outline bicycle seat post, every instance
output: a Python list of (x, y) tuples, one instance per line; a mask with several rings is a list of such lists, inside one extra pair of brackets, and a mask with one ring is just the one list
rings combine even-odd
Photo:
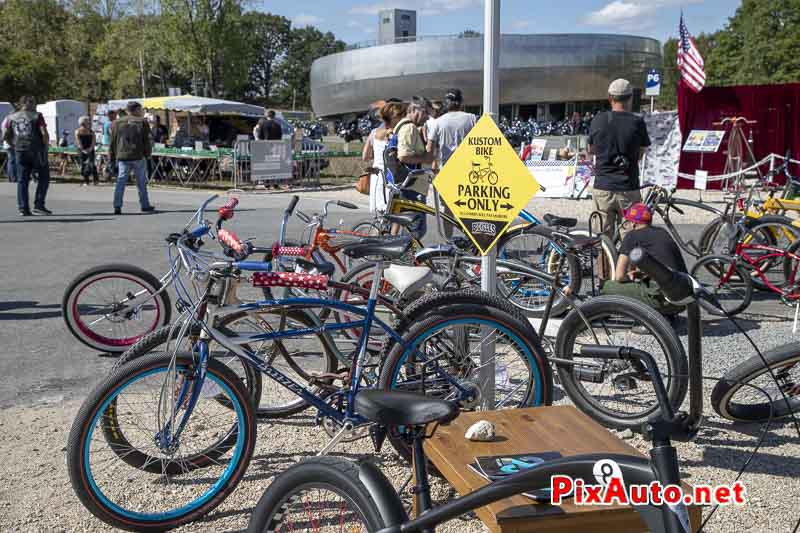
[[(432, 508), (427, 468), (427, 459), (425, 455), (423, 444), (426, 437), (426, 428), (424, 427), (411, 428), (408, 430), (410, 434), (409, 438), (412, 439), (412, 456), (414, 479), (414, 485), (412, 489), (414, 500), (415, 517), (418, 517)], [(424, 533), (433, 530), (423, 530)]]

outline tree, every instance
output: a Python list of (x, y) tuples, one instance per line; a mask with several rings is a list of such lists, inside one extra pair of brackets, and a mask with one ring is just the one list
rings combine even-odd
[(246, 59), (242, 53), (246, 41), (241, 22), (242, 8), (242, 0), (161, 0), (161, 7), (164, 26), (164, 45), (169, 48), (172, 62), (177, 70), (185, 75), (204, 79), (209, 96), (218, 96), (236, 92), (246, 85)]
[(279, 62), (286, 54), (291, 31), (291, 24), (289, 20), (281, 16), (258, 12), (249, 12), (244, 15), (243, 22), (248, 41), (251, 45), (250, 55), (249, 80), (250, 91), (254, 97), (262, 100), (265, 105), (269, 104), (270, 98), (275, 81), (274, 72)]
[(471, 29), (467, 29), (459, 33), (458, 37), (461, 38), (468, 38), (481, 37), (482, 34), (479, 32)]
[(310, 74), (312, 62), (321, 57), (345, 50), (345, 43), (336, 39), (332, 32), (323, 33), (311, 26), (291, 30), (285, 61), (280, 64), (278, 71), (281, 82), (278, 92), (278, 96), (281, 102), (287, 105), (294, 103), (299, 106), (306, 107), (310, 105)]

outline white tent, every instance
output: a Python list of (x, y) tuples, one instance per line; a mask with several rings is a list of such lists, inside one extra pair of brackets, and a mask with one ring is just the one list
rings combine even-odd
[(86, 105), (82, 102), (71, 100), (56, 100), (44, 103), (37, 106), (37, 110), (44, 116), (50, 138), (50, 144), (57, 144), (64, 130), (68, 131), (68, 138), (72, 139), (72, 134), (78, 127), (78, 121), (80, 117), (87, 114)]
[(115, 110), (124, 109), (128, 102), (136, 101), (142, 104), (143, 108), (150, 109), (192, 113), (193, 114), (220, 114), (254, 116), (262, 116), (265, 112), (264, 107), (232, 101), (186, 95), (138, 99), (130, 99), (112, 100), (108, 102), (108, 110)]

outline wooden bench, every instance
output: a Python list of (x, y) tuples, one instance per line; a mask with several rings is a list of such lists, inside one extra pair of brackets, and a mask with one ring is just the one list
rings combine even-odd
[[(439, 427), (432, 438), (425, 441), (425, 450), (430, 460), (461, 496), (489, 483), (468, 467), (479, 456), (488, 456), (556, 451), (560, 452), (564, 457), (588, 453), (606, 452), (642, 456), (641, 453), (571, 406), (555, 406), (483, 412), (463, 413), (449, 425)], [(475, 510), (477, 515), (491, 532), (523, 532), (593, 533), (607, 532), (620, 533), (648, 531), (637, 512), (629, 506), (577, 506), (569, 499), (559, 506), (537, 503), (525, 496), (518, 495)], [(468, 427), (480, 420), (489, 420), (496, 426), (496, 442), (470, 442), (463, 437)], [(693, 529), (698, 529), (701, 518), (701, 507), (689, 507), (689, 514)]]

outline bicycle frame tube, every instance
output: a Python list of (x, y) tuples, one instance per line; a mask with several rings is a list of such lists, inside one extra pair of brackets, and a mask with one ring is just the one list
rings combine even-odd
[[(779, 248), (757, 244), (746, 244), (741, 242), (737, 244), (736, 253), (736, 257), (752, 266), (756, 274), (761, 280), (767, 288), (776, 293), (783, 293), (782, 289), (772, 284), (758, 265), (762, 262), (774, 258), (784, 258), (788, 257), (796, 261), (800, 261), (800, 256), (785, 251)], [(754, 259), (747, 254), (747, 250), (758, 250), (771, 252)], [(728, 282), (735, 271), (732, 264), (721, 281), (724, 283)], [(800, 298), (799, 294), (793, 298)]]
[[(360, 328), (362, 332), (359, 347), (359, 352), (362, 358), (371, 326), (376, 325), (382, 329), (396, 342), (407, 349), (412, 347), (404, 342), (401, 335), (380, 319), (375, 316), (375, 302), (366, 309), (345, 303), (314, 298), (290, 298), (278, 300), (266, 300), (256, 303), (243, 304), (232, 306), (219, 306), (213, 315), (221, 317), (244, 310), (256, 310), (262, 307), (274, 308), (289, 307), (296, 309), (306, 307), (326, 307), (361, 316), (362, 320), (322, 325), (310, 328), (303, 328), (242, 336), (231, 338), (218, 329), (204, 325), (211, 338), (243, 359), (243, 364), (251, 364), (261, 372), (299, 396), (326, 416), (333, 418), (340, 422), (350, 418), (357, 425), (367, 422), (351, 412), (342, 414), (328, 405), (326, 401), (248, 351), (244, 350), (241, 346), (257, 341), (268, 341), (337, 330)], [(354, 380), (348, 393), (353, 395), (357, 392), (358, 382)], [(453, 385), (461, 392), (468, 392), (454, 380)], [(426, 361), (425, 355), (417, 352), (422, 361)], [(353, 407), (350, 401), (348, 412)]]
[[(409, 533), (431, 530), (437, 525), (479, 508), (509, 497), (531, 491), (550, 487), (552, 476), (563, 475), (582, 480), (586, 484), (597, 484), (598, 480), (594, 472), (595, 466), (601, 461), (612, 461), (619, 466), (624, 485), (648, 485), (660, 479), (647, 459), (628, 455), (608, 454), (585, 454), (554, 460), (490, 483), (468, 494), (426, 511), (416, 518), (402, 524), (394, 524), (377, 533)], [(680, 516), (687, 511), (681, 503), (674, 512), (666, 504), (658, 507), (644, 505), (634, 506), (650, 530), (659, 533), (689, 533), (690, 529), (683, 525)]]

